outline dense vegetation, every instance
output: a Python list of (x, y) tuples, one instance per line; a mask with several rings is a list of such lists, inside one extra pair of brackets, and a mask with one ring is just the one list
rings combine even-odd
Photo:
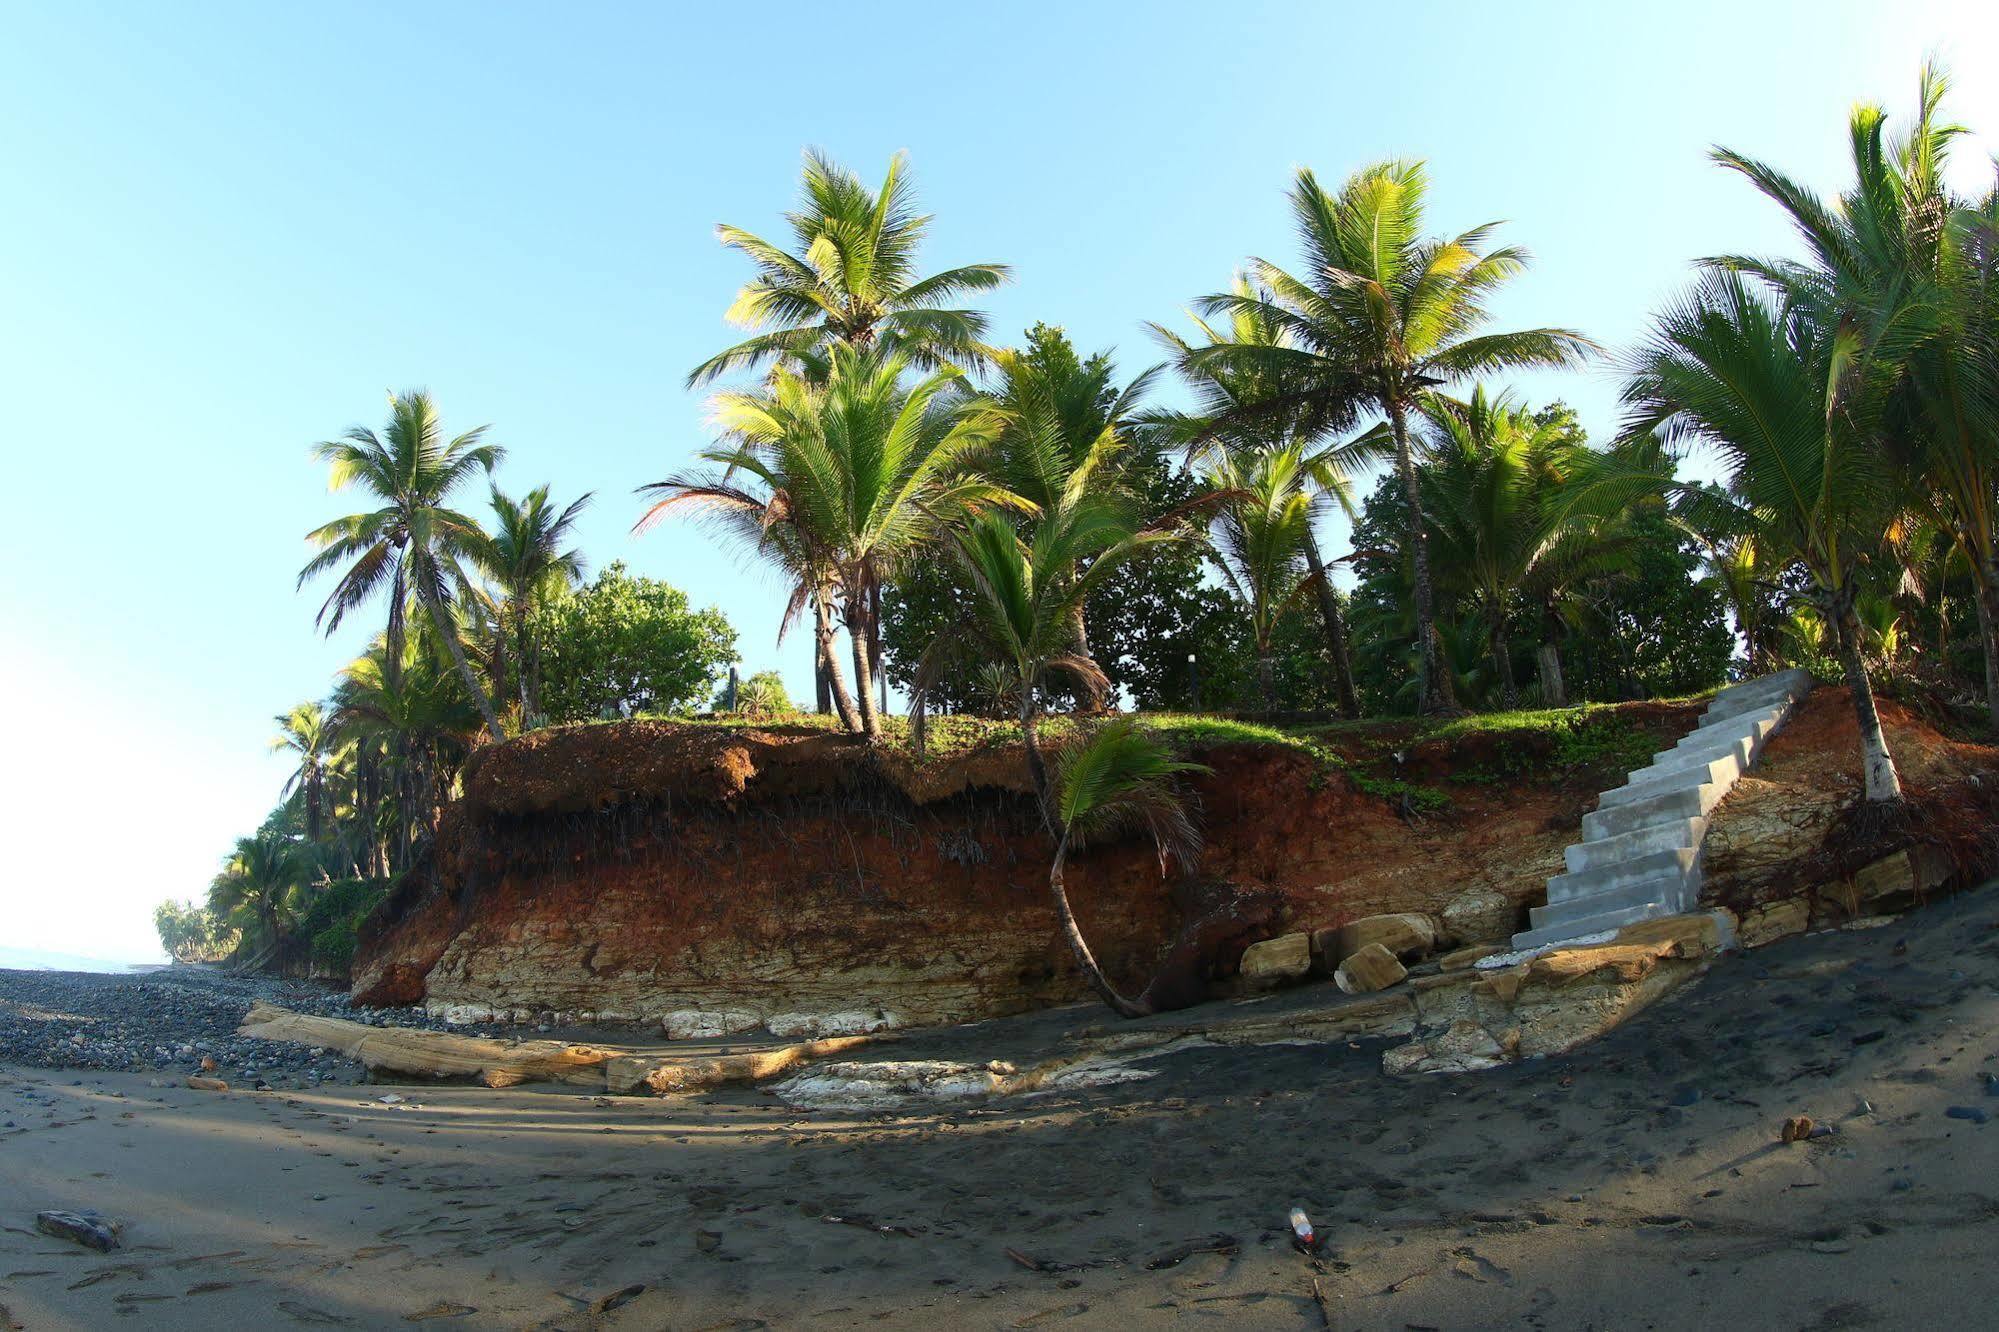
[[(781, 573), (790, 596), (780, 627), (813, 633), (816, 713), (867, 742), (926, 744), (933, 710), (1006, 718), (1024, 741), (1060, 870), (1067, 847), (1108, 825), (1143, 823), (1166, 854), (1194, 840), (1169, 807), (1176, 772), (1155, 728), (1089, 724), (1113, 709), (1250, 711), (1287, 725), (1400, 714), (1428, 717), (1698, 692), (1735, 675), (1799, 662), (1849, 685), (1864, 739), (1868, 800), (1891, 806), (1901, 789), (1873, 699), (1880, 682), (1920, 681), (1960, 707), (1999, 701), (1999, 191), (1959, 198), (1944, 181), (1956, 128), (1942, 120), (1943, 77), (1926, 70), (1906, 133), (1871, 105), (1852, 113), (1852, 182), (1828, 201), (1765, 163), (1715, 152), (1795, 223), (1803, 258), (1712, 257), (1635, 350), (1607, 351), (1572, 329), (1494, 329), (1488, 307), (1527, 264), (1491, 223), (1448, 235), (1433, 231), (1421, 162), (1371, 164), (1332, 189), (1300, 170), (1288, 192), (1298, 250), (1289, 260), (1250, 259), (1178, 328), (1151, 324), (1164, 361), (1134, 374), (1046, 323), (1001, 346), (975, 302), (1011, 273), (984, 262), (923, 274), (926, 226), (900, 157), (878, 188), (814, 153), (784, 242), (725, 225), (718, 236), (755, 269), (728, 313), (749, 335), (693, 370), (689, 386), (713, 384), (717, 437), (685, 467), (646, 487), (638, 528), (688, 513)], [(583, 503), (490, 490), (490, 523), (458, 507), (503, 461), (483, 428), (448, 436), (429, 396), (396, 394), (382, 430), (356, 428), (318, 448), (336, 489), (359, 489), (373, 506), (320, 527), (300, 584), (330, 576), (323, 626), (376, 606), (384, 629), (320, 701), (279, 719), (296, 775), (264, 828), (238, 842), (212, 889), (206, 923), (163, 913), (180, 953), (240, 930), (239, 954), (335, 959), (359, 905), (419, 855), (471, 749), (544, 724), (709, 708), (764, 719), (791, 711), (781, 680), (735, 677), (735, 630), (677, 590), (609, 566), (592, 581), (568, 537)], [(1512, 370), (1621, 362), (1626, 412), (1613, 437), (1593, 441), (1563, 403), (1526, 403), (1499, 382)], [(1719, 464), (1720, 485), (1690, 485), (1680, 467), (1697, 450)], [(1349, 516), (1351, 548), (1327, 549), (1325, 516)], [(1054, 712), (1071, 738), (1044, 756), (1041, 718)], [(886, 718), (889, 681), (911, 701), (909, 724)]]

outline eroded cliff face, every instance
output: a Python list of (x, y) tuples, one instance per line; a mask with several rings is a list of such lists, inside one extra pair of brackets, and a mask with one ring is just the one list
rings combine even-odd
[(1884, 697), (1877, 704), (1911, 809), (1882, 828), (1856, 812), (1864, 791), (1855, 711), (1846, 688), (1821, 685), (1767, 746), (1753, 771), (1742, 778), (1711, 814), (1704, 849), (1704, 902), (1727, 908), (1746, 921), (1785, 902), (1798, 904), (1792, 924), (1831, 924), (1883, 909), (1900, 909), (1928, 893), (1976, 880), (1992, 869), (1999, 818), (1999, 747), (1947, 737), (1905, 706)]
[[(718, 1034), (764, 1025), (786, 1034), (969, 1019), (1072, 1000), (1085, 993), (1057, 934), (1046, 883), (1049, 844), (1033, 812), (1018, 749), (998, 748), (919, 768), (897, 753), (871, 753), (841, 737), (633, 723), (546, 731), (482, 752), (467, 774), (464, 799), (446, 813), (429, 887), (405, 889), (364, 931), (353, 986), (362, 1003), (413, 1002), (527, 1019), (541, 1010), (668, 1025), (675, 1035)], [(1262, 937), (1390, 911), (1439, 912), (1467, 891), (1502, 894), (1518, 914), (1541, 895), (1598, 784), (1597, 775), (1452, 787), (1452, 808), (1423, 817), (1358, 789), (1345, 773), (1289, 748), (1227, 744), (1197, 755), (1214, 770), (1191, 783), (1208, 844), (1195, 876), (1163, 876), (1147, 845), (1097, 846), (1070, 862), (1067, 885), (1084, 930), (1110, 973), (1131, 992), (1151, 982), (1163, 1003), (1189, 1002), (1232, 973), (1244, 946)], [(1412, 777), (1476, 766), (1477, 758), (1416, 746), (1402, 758)], [(1661, 737), (1686, 729), (1692, 715), (1654, 707), (1639, 719)], [(1505, 912), (1485, 915), (1493, 938), (1514, 928)]]

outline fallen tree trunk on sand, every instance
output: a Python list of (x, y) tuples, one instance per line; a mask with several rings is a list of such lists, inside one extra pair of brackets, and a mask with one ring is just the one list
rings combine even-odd
[(438, 1078), (472, 1078), (491, 1088), (534, 1082), (556, 1082), (610, 1092), (689, 1092), (731, 1083), (753, 1083), (788, 1070), (805, 1061), (848, 1050), (876, 1039), (870, 1036), (826, 1038), (740, 1054), (665, 1057), (660, 1053), (604, 1046), (573, 1045), (551, 1040), (509, 1041), (410, 1028), (378, 1027), (352, 1021), (306, 1015), (260, 1002), (253, 1005), (238, 1030), (238, 1035), (333, 1049), (361, 1062), (370, 1070)]

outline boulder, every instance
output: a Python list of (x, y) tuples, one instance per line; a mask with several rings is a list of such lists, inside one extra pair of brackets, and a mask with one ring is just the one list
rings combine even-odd
[(1472, 889), (1454, 896), (1441, 910), (1444, 935), (1460, 945), (1488, 941), (1509, 940), (1518, 926), (1519, 906), (1511, 899), (1490, 889)]
[(1243, 952), (1240, 964), (1240, 976), (1247, 984), (1263, 986), (1279, 984), (1306, 976), (1311, 968), (1311, 939), (1306, 933), (1298, 932), (1260, 941), (1251, 945)]
[(1798, 897), (1765, 904), (1743, 914), (1737, 926), (1737, 937), (1743, 948), (1757, 948), (1787, 936), (1804, 932), (1808, 928), (1810, 916), (1809, 902), (1804, 898)]
[(1462, 1073), (1479, 1071), (1512, 1062), (1518, 1045), (1518, 1033), (1512, 1033), (1512, 1048), (1472, 1021), (1459, 1021), (1429, 1039), (1389, 1050), (1383, 1055), (1383, 1071), (1393, 1075), (1428, 1073)]
[(1314, 951), (1319, 955), (1325, 968), (1331, 970), (1350, 957), (1373, 944), (1380, 944), (1402, 961), (1407, 962), (1427, 957), (1437, 946), (1438, 926), (1433, 918), (1419, 913), (1395, 913), (1364, 917), (1340, 926), (1315, 932), (1313, 936)]
[(1401, 962), (1386, 946), (1378, 942), (1369, 944), (1341, 962), (1334, 974), (1339, 988), (1347, 994), (1372, 993), (1396, 984), (1405, 978), (1407, 971)]

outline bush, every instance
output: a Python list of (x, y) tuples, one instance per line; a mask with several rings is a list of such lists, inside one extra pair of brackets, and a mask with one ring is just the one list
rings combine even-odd
[(350, 970), (355, 949), (359, 924), (387, 894), (389, 885), (385, 881), (359, 878), (333, 881), (314, 891), (299, 926), (299, 933), (310, 940), (310, 958), (315, 967), (343, 976)]

